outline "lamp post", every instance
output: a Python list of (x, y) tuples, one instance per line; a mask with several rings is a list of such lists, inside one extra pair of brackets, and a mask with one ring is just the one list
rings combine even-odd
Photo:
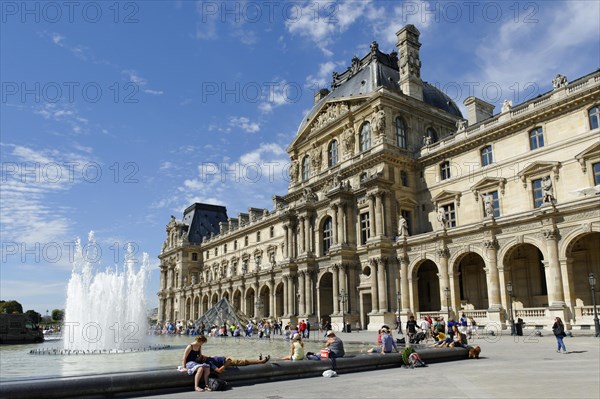
[(595, 297), (596, 297), (595, 287), (596, 285), (596, 279), (594, 274), (590, 273), (588, 277), (588, 279), (590, 286), (592, 294), (592, 301), (594, 313), (595, 338), (596, 337), (600, 337), (600, 322), (598, 316)]
[(347, 295), (344, 289), (342, 289), (340, 293), (338, 295), (338, 299), (341, 304), (342, 316), (342, 330), (343, 332), (347, 332), (346, 326), (345, 323), (345, 313), (346, 309), (345, 308), (345, 304), (347, 300)]
[(509, 319), (511, 327), (511, 336), (517, 335), (516, 334), (514, 321), (512, 305), (513, 291), (513, 287), (511, 281), (508, 281), (506, 285), (506, 289), (508, 293), (509, 297)]
[(398, 317), (397, 321), (398, 325), (398, 334), (402, 334), (402, 328), (400, 312), (401, 312), (400, 306), (401, 292), (399, 291), (397, 291), (397, 301)]
[(446, 296), (447, 312), (447, 321), (451, 320), (450, 319), (450, 289), (451, 288), (448, 287), (444, 288), (445, 298)]

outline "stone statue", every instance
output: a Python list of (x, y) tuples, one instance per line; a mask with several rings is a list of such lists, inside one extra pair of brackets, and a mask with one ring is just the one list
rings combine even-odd
[(312, 189), (309, 187), (305, 187), (303, 190), (303, 197), (306, 202), (319, 200), (318, 199), (317, 195), (313, 193)]
[(270, 261), (271, 267), (275, 267), (276, 263), (275, 254), (273, 251), (270, 255)]
[(372, 117), (373, 130), (376, 135), (380, 137), (384, 135), (385, 133), (386, 122), (385, 119), (385, 112), (378, 106)]
[(346, 124), (345, 129), (344, 127), (343, 137), (344, 151), (349, 154), (351, 155), (354, 153), (355, 141), (355, 133), (354, 129), (350, 124)]
[(398, 237), (407, 237), (409, 236), (407, 219), (405, 219), (403, 215), (399, 215), (398, 226)]
[(457, 132), (458, 133), (464, 132), (466, 130), (468, 122), (466, 119), (461, 119), (456, 122)]
[(322, 153), (321, 148), (313, 144), (313, 149), (311, 152), (310, 157), (311, 165), (315, 173), (319, 171), (321, 167), (322, 159)]
[(494, 217), (494, 215), (493, 196), (490, 194), (486, 194), (481, 196), (483, 200), (485, 217)]
[(545, 176), (542, 180), (542, 202), (545, 204), (553, 204), (555, 199), (554, 197), (553, 190), (553, 185), (550, 176)]
[(566, 86), (568, 82), (566, 76), (559, 74), (557, 74), (555, 78), (554, 78), (552, 82), (553, 86), (553, 89), (558, 89)]
[(295, 157), (292, 157), (292, 158), (289, 171), (290, 177), (292, 182), (296, 182), (298, 178), (299, 170), (299, 166), (298, 162)]
[(437, 219), (443, 229), (445, 229), (447, 220), (446, 213), (443, 207), (439, 207), (437, 213)]
[(423, 138), (423, 146), (426, 147), (432, 144), (432, 138), (428, 135), (424, 135)]
[(340, 188), (340, 189), (344, 188), (344, 184), (341, 178), (340, 174), (336, 174), (333, 178), (333, 185), (332, 189), (336, 188)]
[(510, 111), (512, 107), (512, 101), (507, 99), (506, 98), (503, 102), (501, 110), (502, 114), (503, 113)]

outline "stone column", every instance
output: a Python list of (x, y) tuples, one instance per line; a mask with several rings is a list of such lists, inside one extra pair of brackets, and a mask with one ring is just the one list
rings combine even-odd
[(289, 288), (289, 279), (288, 275), (284, 275), (283, 277), (282, 275), (283, 287), (283, 313), (285, 317), (289, 316), (288, 292)]
[(415, 287), (418, 283), (418, 277), (413, 278), (409, 276), (409, 285), (410, 305), (411, 313), (418, 311), (419, 305), (419, 303), (418, 296), (414, 295), (417, 290)]
[(304, 226), (305, 239), (306, 251), (307, 253), (312, 252), (313, 252), (313, 249), (311, 241), (310, 219), (310, 217), (309, 216), (308, 216), (304, 218), (305, 228)]
[(403, 256), (400, 260), (400, 279), (401, 291), (401, 302), (402, 312), (405, 313), (410, 311), (409, 286), (408, 272), (409, 264), (407, 256)]
[(564, 296), (562, 284), (562, 275), (558, 255), (557, 237), (558, 231), (552, 227), (551, 229), (543, 230), (543, 234), (546, 239), (546, 244), (548, 256), (548, 260), (546, 264), (546, 277), (548, 292), (548, 301), (550, 306), (553, 307), (557, 306), (562, 308), (564, 305)]
[(299, 298), (299, 315), (303, 315), (306, 313), (305, 300), (306, 300), (305, 293), (305, 271), (301, 271), (299, 272), (298, 273), (298, 280), (299, 288), (298, 286)]
[(274, 310), (275, 302), (275, 298), (274, 281), (272, 280), (267, 280), (267, 285), (269, 289), (269, 312), (268, 317), (274, 317), (275, 315), (275, 308)]
[(378, 288), (378, 262), (374, 259), (370, 259), (371, 273), (370, 277), (371, 279), (371, 287), (372, 309), (372, 313), (378, 313), (378, 301), (379, 297)]
[(299, 220), (299, 227), (298, 225), (299, 233), (299, 237), (298, 241), (299, 247), (299, 253), (305, 253), (307, 250), (307, 244), (305, 240), (304, 227), (304, 217), (300, 217)]
[(313, 307), (312, 300), (313, 296), (312, 285), (313, 285), (312, 278), (312, 274), (310, 271), (305, 273), (305, 296), (306, 308), (305, 306), (306, 314), (307, 316), (313, 314)]
[(333, 210), (332, 225), (332, 239), (333, 245), (335, 245), (339, 243), (338, 238), (338, 208), (337, 204), (335, 204), (331, 206), (332, 212)]
[(339, 315), (339, 308), (338, 295), (340, 291), (339, 290), (339, 280), (338, 269), (339, 269), (337, 265), (333, 265), (332, 267), (333, 285), (332, 293), (333, 299), (333, 314), (337, 315), (338, 313)]
[(298, 251), (297, 242), (297, 229), (294, 228), (293, 227), (291, 237), (292, 235), (292, 242), (291, 249), (292, 247), (291, 253), (293, 258), (296, 258), (297, 256)]
[(287, 260), (288, 259), (290, 258), (289, 253), (290, 248), (289, 243), (289, 231), (288, 226), (283, 225), (285, 240), (284, 256)]
[(383, 220), (382, 205), (382, 195), (384, 195), (380, 192), (375, 193), (375, 226), (376, 234), (380, 236), (383, 235), (383, 223), (382, 218)]
[(341, 244), (345, 243), (344, 234), (344, 228), (343, 224), (344, 218), (344, 205), (342, 204), (338, 204), (337, 213), (337, 218), (336, 222), (337, 230), (337, 244)]
[(369, 207), (369, 229), (370, 237), (374, 237), (376, 233), (375, 226), (375, 207), (374, 203), (375, 199), (373, 194), (368, 195)]
[(295, 307), (295, 290), (293, 278), (291, 275), (288, 278), (288, 304), (289, 316), (293, 316), (295, 313), (296, 308)]
[(441, 310), (446, 311), (448, 310), (448, 306), (444, 289), (447, 287), (454, 291), (450, 285), (448, 271), (448, 261), (449, 253), (447, 248), (442, 249), (437, 251), (439, 266), (439, 273), (438, 275), (440, 283), (440, 298), (442, 303)]
[(164, 313), (165, 305), (165, 301), (161, 294), (160, 298), (159, 296), (158, 311), (158, 319), (157, 321), (164, 324), (165, 320)]
[(499, 274), (497, 266), (497, 251), (498, 245), (497, 240), (493, 239), (484, 242), (485, 252), (487, 260), (487, 285), (489, 308), (492, 309), (500, 309), (501, 305), (499, 281)]
[(340, 222), (341, 230), (340, 239), (343, 244), (348, 243), (347, 230), (347, 216), (346, 212), (347, 206), (344, 202), (340, 205), (341, 207), (341, 215)]
[(383, 313), (387, 312), (388, 307), (387, 298), (387, 292), (386, 277), (385, 279), (386, 273), (386, 263), (387, 263), (385, 259), (379, 259), (379, 261), (377, 277), (378, 293), (379, 313)]
[(565, 303), (569, 310), (570, 321), (574, 319), (574, 313), (576, 304), (575, 299), (576, 298), (574, 290), (573, 261), (574, 262), (573, 258), (564, 258), (560, 260), (561, 270), (561, 274), (563, 277), (563, 286)]

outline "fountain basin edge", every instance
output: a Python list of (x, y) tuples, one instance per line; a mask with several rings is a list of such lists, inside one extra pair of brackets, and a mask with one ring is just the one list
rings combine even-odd
[[(184, 392), (193, 390), (193, 377), (179, 372), (173, 366), (173, 370), (162, 370), (105, 374), (90, 376), (55, 378), (6, 382), (0, 383), (0, 398), (10, 398), (15, 399), (26, 398), (107, 397), (123, 394), (149, 395), (161, 393), (165, 390)], [(235, 386), (320, 376), (326, 370), (331, 369), (331, 362), (327, 358), (320, 361), (304, 361), (296, 362), (273, 360), (265, 364), (226, 369), (222, 376), (231, 386)], [(398, 367), (403, 364), (400, 353), (384, 354), (363, 354), (337, 359), (337, 372), (340, 374)], [(426, 348), (416, 350), (426, 363), (433, 363), (468, 359), (468, 351), (463, 348)]]

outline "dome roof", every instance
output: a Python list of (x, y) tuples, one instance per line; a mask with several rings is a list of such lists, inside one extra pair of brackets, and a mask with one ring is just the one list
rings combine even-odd
[[(304, 117), (298, 129), (298, 134), (304, 129), (307, 124), (315, 115), (324, 103), (341, 98), (366, 95), (376, 91), (382, 86), (392, 91), (400, 92), (398, 62), (397, 54), (394, 52), (387, 54), (379, 51), (375, 42), (375, 49), (365, 56), (361, 59), (353, 58), (352, 65), (342, 74), (333, 73), (332, 91), (315, 103), (311, 109)], [(423, 102), (463, 119), (462, 113), (452, 99), (440, 90), (427, 82), (423, 82)]]

